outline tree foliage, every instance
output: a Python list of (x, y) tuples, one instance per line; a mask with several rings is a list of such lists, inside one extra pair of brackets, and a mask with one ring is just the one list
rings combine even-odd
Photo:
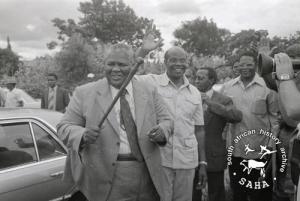
[(13, 76), (18, 70), (20, 65), (21, 65), (21, 60), (20, 62), (19, 56), (10, 49), (9, 48), (3, 49), (0, 48), (0, 75), (4, 75), (5, 74), (9, 76)]
[[(79, 10), (84, 16), (78, 20), (80, 21), (77, 24), (74, 19), (63, 20), (58, 18), (52, 19), (53, 25), (59, 29), (58, 34), (58, 40), (65, 41), (75, 33), (80, 33), (84, 38), (91, 39), (97, 38), (99, 40), (103, 43), (115, 43), (123, 41), (135, 46), (139, 46), (144, 35), (145, 30), (147, 26), (151, 23), (151, 20), (141, 17), (136, 16), (134, 10), (128, 6), (121, 0), (92, 0), (89, 2), (81, 2), (80, 5)], [(160, 32), (156, 28), (155, 32), (160, 38)]]
[(98, 74), (102, 74), (103, 72), (102, 64), (103, 62), (104, 53), (107, 49), (105, 45), (99, 45), (101, 44), (96, 45), (89, 41), (80, 34), (76, 33), (71, 36), (69, 40), (65, 43), (61, 51), (57, 54), (55, 58), (57, 62), (59, 67), (58, 72), (61, 76), (61, 79), (65, 81), (64, 85), (71, 85), (75, 83), (78, 83), (85, 79), (88, 74), (91, 73)]
[(292, 45), (298, 43), (299, 45), (300, 41), (300, 31), (296, 31), (296, 33), (294, 34), (292, 34), (288, 37), (284, 37), (274, 36), (274, 37), (270, 39), (270, 47), (274, 49), (274, 52), (273, 50), (272, 55), (274, 55), (274, 53), (283, 52), (285, 52), (286, 48)]
[(57, 72), (58, 67), (54, 58), (50, 56), (47, 56), (43, 57), (39, 57), (31, 61), (24, 61), (15, 75), (18, 79), (18, 87), (22, 88), (23, 89), (33, 97), (36, 98), (41, 98), (43, 93), (43, 91), (47, 86), (47, 81), (46, 77), (48, 72)]
[(175, 43), (181, 46), (188, 52), (193, 53), (197, 55), (212, 55), (217, 53), (218, 47), (222, 46), (225, 40), (230, 34), (229, 30), (218, 28), (216, 24), (212, 19), (208, 21), (206, 18), (201, 19), (200, 17), (194, 20), (183, 22), (181, 26), (174, 31), (174, 35), (176, 39)]

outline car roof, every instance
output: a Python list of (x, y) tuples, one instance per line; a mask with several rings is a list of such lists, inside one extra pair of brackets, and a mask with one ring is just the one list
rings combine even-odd
[(60, 120), (63, 114), (64, 113), (62, 113), (55, 111), (44, 109), (32, 108), (34, 109), (28, 108), (0, 108), (0, 120), (3, 120), (17, 118), (31, 118), (40, 119), (46, 122), (52, 126), (54, 128), (56, 128), (56, 126)]

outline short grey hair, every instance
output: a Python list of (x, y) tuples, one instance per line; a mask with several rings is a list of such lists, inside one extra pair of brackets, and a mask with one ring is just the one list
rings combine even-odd
[(124, 52), (131, 62), (134, 62), (135, 56), (135, 54), (131, 46), (128, 45), (124, 43), (118, 43), (113, 45), (112, 45), (106, 53), (104, 57), (104, 61), (108, 60), (107, 59), (112, 53), (117, 52)]

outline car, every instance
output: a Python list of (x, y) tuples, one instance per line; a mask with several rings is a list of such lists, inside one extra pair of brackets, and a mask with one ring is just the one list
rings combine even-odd
[(62, 200), (77, 201), (83, 201), (87, 199), (71, 184), (64, 183), (62, 179), (65, 163), (67, 153), (67, 149), (57, 136), (56, 127), (63, 114), (59, 112), (42, 109), (14, 108), (2, 108), (0, 111), (0, 201), (58, 201)]

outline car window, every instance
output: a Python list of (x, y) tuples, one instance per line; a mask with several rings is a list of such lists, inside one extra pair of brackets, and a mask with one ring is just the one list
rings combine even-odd
[(37, 161), (36, 153), (34, 147), (35, 146), (27, 146), (29, 145), (33, 145), (33, 140), (30, 129), (29, 123), (14, 123), (0, 124), (0, 169), (16, 166)]
[(40, 160), (43, 160), (59, 156), (65, 155), (66, 153), (62, 146), (51, 136), (48, 132), (38, 125), (34, 123), (32, 123), (32, 126), (38, 149), (39, 156)]

